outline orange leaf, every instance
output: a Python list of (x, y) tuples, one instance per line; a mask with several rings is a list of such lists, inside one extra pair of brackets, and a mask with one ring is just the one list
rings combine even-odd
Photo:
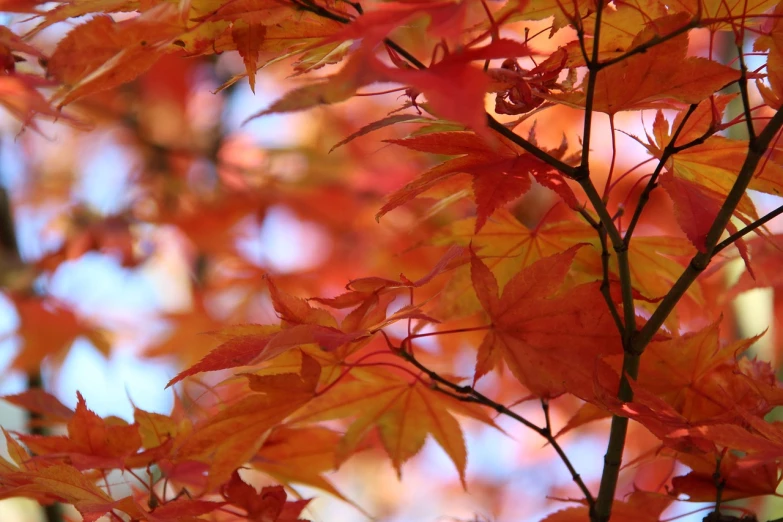
[(341, 382), (326, 393), (313, 400), (291, 419), (291, 423), (310, 422), (347, 417), (356, 417), (342, 439), (337, 454), (338, 462), (344, 460), (358, 449), (373, 427), (377, 427), (384, 447), (399, 475), (402, 464), (421, 450), (427, 435), (431, 435), (446, 452), (454, 463), (464, 484), (467, 453), (461, 427), (450, 411), (480, 419), (489, 424), (491, 420), (479, 409), (470, 407), (448, 396), (438, 392), (418, 380), (413, 382), (389, 373), (367, 372), (361, 381)]
[[(641, 491), (634, 491), (624, 500), (615, 499), (612, 505), (612, 511), (611, 522), (659, 522), (662, 513), (675, 499), (674, 497), (657, 493)], [(540, 522), (581, 522), (590, 518), (590, 509), (586, 506), (579, 506), (565, 509), (554, 513), (545, 518)], [(714, 499), (714, 486), (713, 488), (713, 501)]]
[(258, 62), (259, 52), (266, 33), (266, 26), (259, 23), (250, 23), (243, 20), (238, 20), (233, 25), (231, 31), (232, 38), (237, 47), (237, 50), (242, 58), (246, 68), (250, 84), (251, 89), (255, 94), (255, 77), (258, 66)]
[(32, 388), (18, 394), (13, 395), (3, 396), (2, 399), (26, 410), (41, 415), (51, 422), (68, 422), (74, 414), (72, 410), (63, 404), (54, 396), (38, 388)]
[[(14, 367), (27, 370), (37, 369), (46, 355), (64, 357), (66, 351), (79, 336), (86, 336), (103, 354), (108, 352), (109, 344), (103, 332), (78, 317), (73, 311), (56, 301), (35, 296), (20, 296), (14, 298), (21, 323), (16, 333), (22, 339), (24, 350), (18, 354), (13, 363)], [(43, 323), (48, 328), (40, 328)]]
[(94, 521), (113, 509), (116, 502), (107, 494), (77, 469), (71, 466), (58, 464), (31, 472), (21, 472), (8, 475), (3, 479), (8, 483), (17, 486), (10, 490), (15, 496), (31, 496), (35, 498), (44, 495), (53, 501), (57, 500), (73, 505), (80, 513), (86, 522)]
[(284, 484), (294, 482), (319, 488), (347, 502), (349, 501), (321, 474), (336, 467), (335, 449), (338, 445), (342, 434), (319, 426), (311, 426), (298, 429), (281, 426), (271, 433), (253, 460), (253, 467), (269, 475)]
[[(688, 34), (681, 34), (640, 53), (600, 70), (596, 80), (593, 110), (612, 115), (621, 111), (649, 108), (665, 105), (667, 99), (692, 104), (698, 103), (739, 78), (739, 71), (705, 58), (687, 57)], [(688, 22), (688, 16), (674, 15), (656, 21), (637, 35), (629, 48), (635, 47), (672, 32)], [(585, 92), (577, 92), (552, 97), (561, 102), (583, 107), (585, 102)]]
[(68, 422), (68, 437), (32, 435), (20, 435), (20, 439), (35, 453), (45, 456), (67, 456), (74, 467), (80, 470), (121, 468), (125, 466), (124, 459), (135, 454), (142, 444), (138, 425), (131, 425), (114, 423), (110, 424), (87, 408), (83, 396), (77, 391), (78, 402), (75, 413)]
[(184, 498), (181, 498), (156, 507), (151, 513), (143, 513), (144, 518), (150, 522), (175, 522), (204, 520), (199, 516), (211, 513), (225, 505), (223, 502), (217, 502)]
[(207, 488), (212, 489), (227, 480), (234, 470), (251, 459), (258, 450), (269, 432), (282, 421), (312, 398), (320, 373), (320, 367), (314, 359), (303, 354), (301, 375), (287, 374), (262, 377), (253, 380), (252, 385), (262, 393), (254, 393), (243, 398), (195, 427), (193, 433), (185, 438), (176, 456), (180, 460), (198, 460), (209, 463)]
[(152, 66), (167, 51), (167, 44), (182, 31), (176, 24), (176, 9), (170, 5), (162, 4), (157, 8), (150, 10), (135, 18), (119, 22), (106, 15), (97, 16), (73, 29), (59, 43), (52, 56), (48, 66), (49, 73), (64, 85), (58, 95), (61, 106), (86, 95), (117, 86), (132, 80)]
[(229, 330), (236, 333), (236, 335), (214, 349), (196, 364), (181, 372), (167, 383), (167, 388), (187, 377), (198, 373), (233, 368), (253, 364), (266, 347), (269, 341), (279, 330), (278, 326), (250, 325), (240, 333), (234, 327)]
[(556, 255), (540, 260), (521, 271), (508, 282), (500, 297), (496, 279), (484, 263), (474, 254), (470, 263), (473, 285), (479, 300), (492, 321), (478, 352), (475, 381), (490, 371), (502, 355), (514, 376), (534, 394), (540, 397), (555, 397), (567, 391), (588, 401), (593, 395), (593, 375), (601, 361), (601, 356), (621, 352), (620, 339), (609, 311), (596, 283), (578, 286), (558, 296), (558, 292), (580, 246), (576, 246)]

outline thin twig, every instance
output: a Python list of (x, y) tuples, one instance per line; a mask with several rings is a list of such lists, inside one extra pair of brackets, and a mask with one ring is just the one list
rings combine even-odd
[(570, 473), (573, 481), (578, 486), (591, 510), (592, 510), (596, 501), (563, 449), (553, 435), (548, 417), (548, 411), (544, 410), (547, 421), (547, 425), (543, 428), (529, 421), (509, 408), (489, 398), (476, 390), (471, 386), (458, 385), (446, 379), (422, 364), (410, 353), (404, 349), (406, 341), (403, 341), (403, 349), (396, 350), (397, 355), (403, 358), (429, 377), (433, 382), (445, 386), (454, 392), (435, 386), (436, 390), (447, 394), (461, 401), (476, 403), (490, 408), (500, 414), (506, 415), (532, 430), (545, 439), (554, 449)]
[(598, 0), (596, 4), (596, 13), (595, 28), (593, 38), (593, 46), (591, 59), (587, 62), (588, 74), (588, 82), (586, 90), (585, 109), (583, 132), (583, 144), (580, 169), (580, 177), (589, 177), (589, 154), (591, 141), (591, 137), (593, 110), (597, 77), (600, 68), (598, 64), (602, 15), (604, 4), (603, 0)]
[(748, 135), (750, 140), (755, 139), (755, 133), (751, 111), (747, 82), (747, 68), (745, 64), (743, 50), (741, 45), (738, 45), (738, 55), (740, 66), (740, 79), (738, 80), (741, 96)]
[(746, 190), (760, 161), (772, 141), (783, 126), (783, 108), (778, 110), (758, 137), (749, 142), (748, 154), (735, 183), (719, 211), (705, 241), (705, 251), (697, 253), (692, 259), (689, 265), (657, 307), (645, 325), (639, 332), (635, 341), (637, 349), (643, 349), (649, 342), (671, 312), (676, 304), (697, 277), (708, 265), (714, 254), (718, 241)]
[(537, 158), (560, 171), (564, 175), (571, 178), (576, 177), (576, 168), (569, 165), (552, 156), (523, 138), (497, 121), (491, 115), (487, 113), (487, 121), (489, 127), (525, 150)]
[(675, 38), (693, 29), (701, 27), (701, 23), (698, 15), (687, 24), (664, 36), (656, 36), (632, 49), (627, 51), (620, 55), (596, 64), (597, 69), (600, 70), (623, 61), (634, 55), (644, 53), (656, 46)]
[(749, 233), (757, 229), (781, 214), (783, 214), (783, 204), (754, 222), (739, 230), (718, 244), (713, 251), (713, 257), (721, 251), (729, 246)]
[[(496, 121), (489, 113), (485, 113), (489, 127), (502, 135), (529, 153), (558, 170), (567, 177), (575, 177), (575, 168), (559, 160), (515, 133)], [(345, 24), (352, 22), (349, 18), (343, 17), (314, 4), (307, 0), (292, 0), (298, 7), (323, 17)], [(404, 48), (390, 38), (386, 38), (382, 41), (417, 69), (424, 70), (428, 67)], [(349, 4), (361, 14), (363, 10), (358, 2)]]
[(668, 160), (675, 152), (676, 142), (685, 125), (698, 106), (698, 104), (691, 104), (685, 115), (675, 131), (669, 143), (665, 146), (657, 166), (640, 196), (628, 227), (625, 234), (624, 239), (625, 244), (629, 245), (632, 235), (651, 194), (652, 190), (657, 186), (657, 179)]

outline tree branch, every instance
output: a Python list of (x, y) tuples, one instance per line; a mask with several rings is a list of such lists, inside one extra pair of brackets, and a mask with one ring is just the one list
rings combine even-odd
[(741, 45), (737, 45), (739, 64), (740, 62), (740, 79), (738, 80), (741, 96), (748, 135), (750, 140), (755, 139), (755, 131), (753, 126), (753, 122), (747, 84), (747, 68), (745, 64), (743, 50)]
[[(449, 381), (420, 363), (413, 355), (404, 349), (398, 349), (395, 353), (410, 363), (425, 374), (434, 382), (452, 389), (456, 394), (436, 386), (436, 390), (444, 392), (453, 397), (463, 401), (477, 403), (490, 408), (519, 422), (545, 439), (554, 449), (570, 473), (573, 481), (580, 489), (588, 505), (592, 511), (595, 501), (590, 491), (564, 451), (555, 438), (552, 432), (548, 414), (548, 404), (545, 410), (546, 427), (542, 428), (534, 424), (507, 407), (489, 398), (476, 390), (471, 386), (462, 386)], [(401, 345), (405, 346), (406, 340)]]
[(632, 49), (627, 51), (620, 55), (602, 62), (596, 65), (597, 69), (600, 70), (623, 61), (634, 55), (644, 53), (656, 46), (675, 38), (693, 29), (701, 27), (701, 23), (699, 13), (687, 24), (664, 36), (656, 36)]
[(580, 177), (589, 177), (589, 155), (591, 139), (593, 108), (597, 75), (600, 69), (598, 65), (601, 24), (603, 9), (604, 5), (602, 0), (597, 0), (596, 5), (596, 14), (595, 29), (593, 37), (593, 46), (591, 59), (587, 62), (588, 74), (588, 82), (586, 90), (585, 113), (583, 131), (583, 144), (580, 169)]
[(661, 302), (645, 325), (639, 332), (635, 340), (635, 349), (642, 350), (646, 346), (671, 312), (678, 301), (697, 277), (708, 265), (715, 252), (718, 242), (741, 198), (744, 194), (760, 161), (774, 138), (783, 126), (783, 108), (778, 110), (758, 137), (749, 142), (748, 154), (735, 183), (718, 213), (714, 222), (707, 235), (705, 251), (697, 253), (692, 259), (688, 267), (681, 275)]
[(757, 220), (736, 232), (718, 244), (713, 251), (712, 255), (713, 257), (721, 251), (729, 246), (749, 233), (759, 228), (776, 217), (783, 213), (783, 204), (774, 210)]
[(692, 104), (675, 131), (670, 141), (665, 147), (657, 166), (640, 196), (624, 237), (624, 244), (629, 245), (635, 228), (648, 201), (651, 193), (657, 185), (657, 180), (663, 168), (668, 160), (675, 152), (675, 143), (681, 133), (684, 126), (696, 109), (698, 105)]
[(547, 153), (523, 138), (494, 119), (494, 117), (487, 113), (487, 121), (489, 127), (525, 150), (537, 158), (560, 171), (564, 175), (571, 178), (576, 178), (577, 169), (563, 162)]

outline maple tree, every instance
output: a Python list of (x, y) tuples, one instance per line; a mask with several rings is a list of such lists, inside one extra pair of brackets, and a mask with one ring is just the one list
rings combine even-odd
[[(452, 461), (460, 488), (472, 488), (465, 431), (471, 427), (535, 435), (572, 478), (569, 487), (549, 493), (561, 503), (545, 522), (667, 520), (666, 510), (678, 502), (707, 502), (705, 521), (758, 520), (763, 504), (726, 502), (775, 496), (783, 476), (783, 429), (773, 410), (783, 404), (783, 390), (776, 377), (781, 345), (777, 330), (738, 335), (731, 299), (753, 288), (780, 288), (781, 238), (773, 220), (783, 212), (783, 152), (778, 144), (783, 121), (783, 3), (764, 0), (573, 0), (415, 0), (354, 2), (338, 0), (57, 1), (7, 0), (1, 9), (13, 24), (0, 27), (0, 103), (17, 122), (14, 146), (25, 164), (23, 179), (3, 189), (0, 205), (0, 280), (20, 319), (16, 332), (21, 345), (10, 365), (28, 375), (29, 389), (3, 399), (29, 412), (29, 432), (4, 431), (8, 458), (0, 458), (0, 498), (29, 497), (48, 507), (49, 521), (62, 519), (58, 504), (70, 504), (84, 520), (182, 521), (207, 520), (295, 521), (307, 517), (308, 502), (296, 488), (309, 485), (362, 511), (362, 502), (342, 492), (328, 473), (363, 454), (381, 455), (399, 475), (431, 438)], [(190, 267), (190, 308), (162, 311), (171, 326), (167, 336), (145, 341), (146, 357), (175, 357), (182, 370), (168, 382), (175, 405), (166, 415), (134, 407), (133, 421), (95, 414), (80, 393), (72, 409), (46, 390), (41, 368), (59, 369), (75, 339), (86, 339), (104, 355), (116, 350), (124, 326), (86, 318), (77, 305), (58, 298), (52, 280), (70, 264), (90, 255), (108, 257), (128, 272), (171, 261), (173, 252)], [(276, 114), (307, 114), (304, 129), (288, 146), (260, 146), (220, 116), (246, 81), (253, 92), (268, 89), (272, 79), (286, 90), (263, 110), (242, 112), (250, 125)], [(84, 175), (80, 155), (100, 135), (137, 165), (121, 182), (123, 197), (109, 210), (75, 194)], [(316, 229), (307, 240), (320, 241), (299, 267), (278, 267), (245, 247), (281, 207)], [(53, 242), (36, 254), (22, 255), (13, 216), (44, 213)], [(599, 481), (582, 475), (566, 441), (575, 433), (600, 437), (607, 453), (587, 456), (601, 469)], [(766, 362), (752, 351), (765, 338), (773, 345)], [(783, 302), (774, 295), (774, 318), (783, 313)], [(489, 505), (502, 494), (486, 493)]]

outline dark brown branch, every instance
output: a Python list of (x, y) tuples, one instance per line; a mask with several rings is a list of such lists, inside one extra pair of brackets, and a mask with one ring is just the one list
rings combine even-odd
[(587, 62), (588, 74), (588, 82), (586, 90), (585, 111), (583, 131), (583, 137), (582, 152), (580, 170), (580, 177), (589, 177), (589, 155), (591, 140), (593, 109), (597, 76), (600, 69), (598, 65), (600, 37), (602, 16), (604, 4), (602, 0), (598, 0), (596, 6), (596, 14), (595, 29), (593, 37), (593, 46), (591, 59)]
[(713, 251), (713, 257), (721, 251), (729, 246), (749, 233), (759, 228), (779, 215), (783, 214), (783, 204), (777, 208), (756, 221), (739, 230), (718, 244)]
[(737, 49), (740, 66), (740, 79), (738, 80), (746, 123), (749, 140), (755, 139), (755, 133), (751, 111), (747, 82), (747, 68), (745, 64), (743, 50), (741, 45), (738, 45)]
[(698, 276), (708, 265), (713, 256), (720, 237), (725, 229), (733, 213), (745, 192), (761, 159), (772, 141), (783, 126), (783, 108), (778, 110), (758, 137), (749, 142), (748, 154), (735, 183), (728, 195), (707, 235), (705, 243), (705, 251), (697, 253), (692, 259), (688, 267), (681, 275), (656, 309), (635, 340), (635, 349), (640, 351), (644, 349), (672, 311), (679, 300)]
[[(489, 398), (476, 390), (471, 386), (462, 386), (449, 381), (420, 363), (413, 355), (404, 349), (400, 349), (395, 352), (425, 374), (436, 384), (445, 386), (454, 392), (444, 390), (438, 386), (434, 387), (438, 391), (445, 392), (449, 395), (462, 401), (476, 403), (490, 408), (500, 414), (506, 415), (532, 430), (545, 439), (553, 448), (569, 471), (574, 482), (582, 492), (588, 505), (592, 512), (595, 502), (594, 498), (581, 477), (560, 445), (553, 435), (549, 421), (547, 408), (545, 414), (547, 425), (543, 428), (534, 424), (507, 407)], [(403, 347), (407, 344), (403, 340)]]
[(651, 193), (657, 185), (657, 180), (667, 161), (675, 154), (676, 150), (675, 144), (685, 125), (698, 106), (697, 104), (692, 104), (689, 108), (686, 114), (680, 124), (675, 131), (670, 141), (665, 147), (661, 157), (652, 175), (640, 196), (624, 237), (624, 244), (629, 245), (635, 228), (648, 201)]
[(620, 55), (602, 62), (596, 64), (597, 69), (600, 70), (623, 61), (634, 55), (644, 53), (656, 46), (675, 38), (691, 30), (701, 26), (700, 17), (697, 15), (687, 24), (664, 36), (655, 36), (649, 40), (632, 49), (627, 51)]
[(489, 127), (525, 150), (537, 158), (560, 171), (564, 175), (573, 179), (576, 175), (576, 169), (554, 157), (542, 150), (503, 125), (487, 113), (487, 119)]

